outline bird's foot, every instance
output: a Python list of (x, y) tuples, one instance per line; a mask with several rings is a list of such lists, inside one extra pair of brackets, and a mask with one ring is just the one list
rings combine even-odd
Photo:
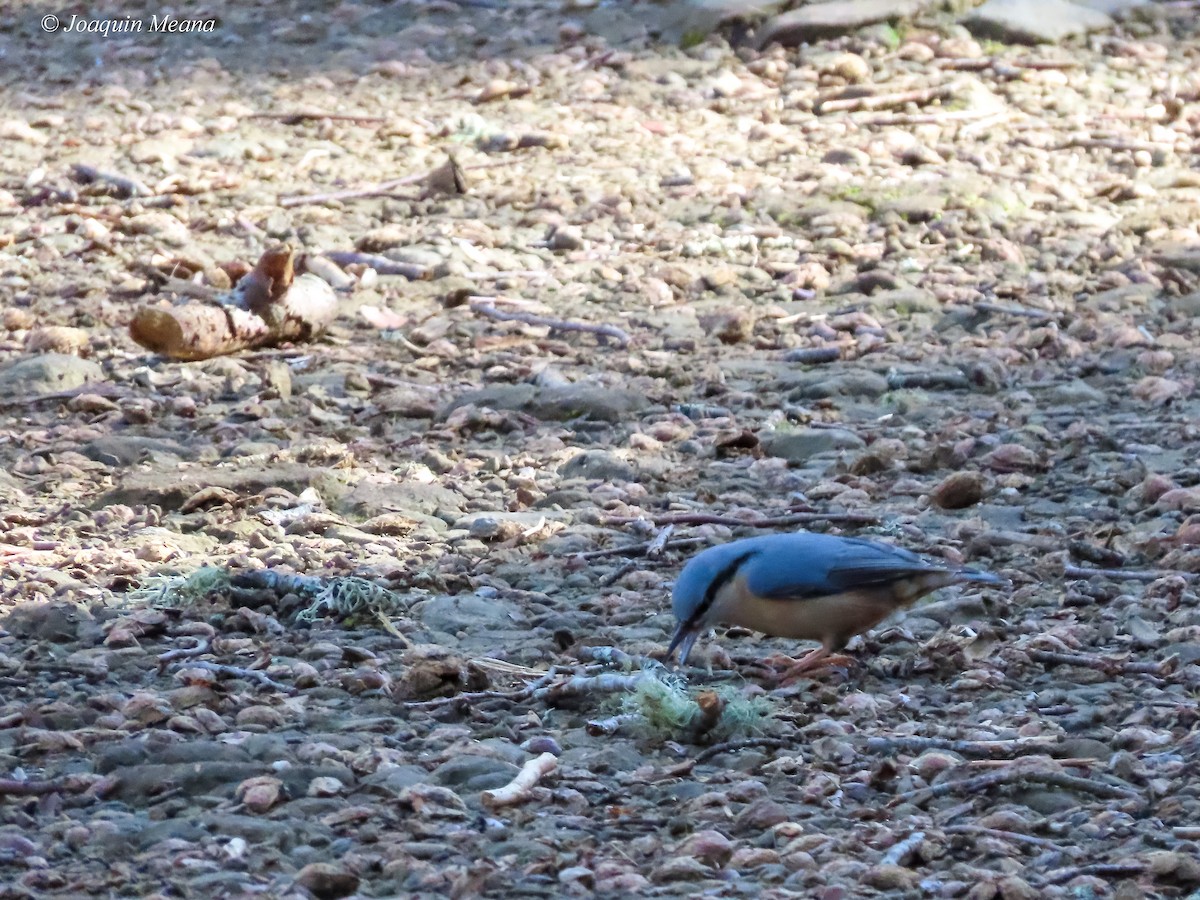
[(838, 654), (832, 654), (823, 648), (818, 648), (797, 659), (781, 654), (773, 654), (762, 661), (762, 665), (776, 686), (783, 687), (789, 686), (802, 678), (824, 675), (835, 669), (844, 668), (856, 664), (854, 657)]

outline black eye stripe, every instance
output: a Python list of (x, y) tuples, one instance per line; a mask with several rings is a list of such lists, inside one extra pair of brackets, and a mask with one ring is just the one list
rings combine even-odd
[(703, 599), (689, 619), (689, 625), (701, 620), (714, 603), (717, 594), (722, 587), (733, 579), (738, 571), (745, 562), (755, 555), (757, 551), (749, 551), (736, 558), (716, 575), (708, 585)]

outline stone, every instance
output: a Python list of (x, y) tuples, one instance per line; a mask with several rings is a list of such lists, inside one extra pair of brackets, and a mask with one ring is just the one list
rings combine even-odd
[(462, 394), (441, 410), (438, 417), (443, 420), (458, 408), (467, 405), (498, 410), (514, 410), (528, 413), (544, 420), (563, 421), (579, 418), (618, 423), (632, 417), (649, 405), (648, 399), (641, 393), (593, 384), (574, 384), (539, 386), (528, 384), (491, 386)]
[(830, 375), (824, 371), (804, 372), (791, 380), (786, 387), (791, 388), (787, 398), (792, 401), (841, 397), (861, 397), (871, 399), (877, 398), (890, 390), (886, 377), (877, 373), (868, 371), (852, 371)]
[(850, 33), (864, 27), (884, 22), (893, 22), (916, 15), (933, 4), (928, 0), (834, 0), (836, 1), (810, 4), (775, 17), (765, 24), (758, 39), (758, 46), (763, 47), (773, 43), (791, 46)]
[(1062, 384), (1053, 385), (1041, 392), (1041, 396), (1049, 405), (1075, 407), (1109, 403), (1109, 397), (1103, 392), (1081, 380), (1076, 380)]
[(414, 611), (426, 627), (432, 631), (453, 635), (459, 632), (492, 631), (512, 628), (525, 621), (525, 617), (515, 604), (497, 597), (482, 598), (474, 593), (450, 596), (438, 596), (414, 605)]
[(487, 756), (468, 756), (455, 757), (439, 765), (430, 775), (430, 782), (454, 789), (457, 793), (470, 793), (500, 788), (512, 781), (519, 770), (518, 766), (503, 760)]
[(608, 482), (633, 481), (637, 478), (636, 470), (632, 464), (610, 452), (599, 450), (593, 450), (579, 454), (569, 460), (559, 468), (559, 474), (563, 479), (578, 478)]
[(1054, 43), (1093, 31), (1107, 29), (1114, 25), (1113, 19), (1103, 12), (1063, 0), (989, 0), (966, 15), (961, 21), (976, 37), (1018, 43)]
[(0, 395), (9, 398), (31, 397), (47, 393), (71, 390), (87, 383), (104, 381), (103, 371), (97, 363), (67, 354), (47, 353), (41, 355), (20, 359), (0, 369)]
[(770, 455), (784, 459), (793, 464), (803, 464), (815, 456), (840, 450), (859, 449), (865, 447), (865, 442), (852, 432), (841, 429), (807, 429), (802, 431), (792, 432), (775, 432), (763, 437), (762, 444), (764, 451)]

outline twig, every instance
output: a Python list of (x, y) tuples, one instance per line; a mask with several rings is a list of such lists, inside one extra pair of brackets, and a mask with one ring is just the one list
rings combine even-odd
[(22, 780), (7, 778), (0, 778), (0, 797), (8, 796), (21, 797), (43, 796), (58, 793), (80, 793), (89, 789), (94, 782), (95, 778), (78, 775), (65, 775), (54, 779), (38, 780)]
[(819, 522), (851, 524), (876, 524), (879, 520), (877, 516), (866, 513), (795, 513), (778, 516), (747, 519), (727, 515), (704, 513), (670, 513), (651, 516), (606, 516), (602, 522), (609, 525), (627, 524), (648, 518), (656, 525), (698, 525), (709, 524), (761, 528), (783, 527), (792, 525)]
[(1045, 849), (1062, 849), (1060, 845), (1052, 841), (1034, 836), (975, 825), (950, 825), (943, 828), (944, 832), (948, 834), (958, 834), (991, 837), (1016, 843), (1021, 843)]
[(689, 761), (695, 765), (701, 764), (723, 753), (752, 748), (775, 749), (793, 744), (795, 739), (779, 737), (755, 737), (729, 740), (709, 747), (699, 753)]
[(1042, 310), (1026, 307), (1005, 305), (988, 302), (971, 303), (971, 309), (997, 314), (1042, 319), (1054, 318), (1059, 313), (1052, 311)]
[(603, 719), (594, 719), (586, 722), (586, 730), (589, 735), (596, 736), (607, 736), (615, 734), (627, 724), (641, 720), (643, 716), (639, 713), (622, 713)]
[(511, 312), (498, 309), (495, 304), (494, 298), (474, 296), (468, 299), (472, 310), (489, 318), (499, 321), (514, 321), (537, 327), (547, 327), (553, 330), (585, 332), (614, 339), (622, 349), (627, 347), (631, 340), (629, 334), (615, 325), (607, 324), (599, 325), (571, 320), (557, 319), (524, 312)]
[(190, 661), (182, 663), (177, 663), (173, 668), (197, 668), (216, 673), (255, 681), (261, 685), (289, 694), (296, 694), (296, 689), (272, 679), (262, 671), (204, 661)]
[(1041, 769), (1031, 769), (1026, 765), (1015, 764), (1001, 770), (967, 778), (944, 782), (929, 787), (908, 791), (897, 795), (889, 802), (889, 806), (910, 802), (920, 805), (937, 798), (955, 794), (975, 795), (995, 787), (1010, 786), (1023, 787), (1033, 782), (1089, 794), (1102, 799), (1142, 801), (1141, 795), (1134, 791), (1105, 784), (1065, 773)]
[(868, 752), (889, 755), (897, 753), (920, 753), (932, 749), (948, 750), (969, 757), (993, 759), (1008, 759), (1033, 754), (1048, 754), (1062, 745), (1058, 737), (1045, 738), (1039, 737), (1020, 738), (1009, 740), (962, 740), (916, 736), (869, 738), (866, 746)]
[(1066, 565), (1063, 571), (1065, 577), (1078, 578), (1087, 578), (1099, 576), (1128, 580), (1150, 582), (1166, 577), (1178, 575), (1188, 579), (1200, 578), (1200, 573), (1172, 570), (1133, 570), (1080, 567), (1072, 565)]
[(594, 675), (576, 675), (564, 681), (537, 688), (530, 696), (535, 700), (553, 700), (569, 696), (588, 693), (612, 693), (633, 691), (646, 676), (642, 673), (630, 675), (622, 675), (614, 673), (602, 673)]
[(1096, 670), (1110, 675), (1133, 674), (1146, 674), (1164, 677), (1175, 671), (1179, 661), (1178, 656), (1173, 655), (1164, 660), (1155, 662), (1113, 658), (1090, 654), (1053, 651), (1031, 648), (1024, 651), (1031, 660), (1051, 666), (1060, 665), (1072, 665)]
[(883, 856), (880, 861), (881, 865), (901, 866), (906, 858), (916, 851), (925, 841), (925, 832), (917, 831), (893, 845)]
[(994, 57), (947, 58), (936, 60), (937, 68), (958, 71), (982, 71), (990, 68), (1003, 67), (1017, 69), (1040, 70), (1061, 70), (1079, 68), (1079, 62), (1072, 60), (1029, 59), (1007, 60), (999, 60)]
[(574, 651), (577, 658), (583, 661), (588, 661), (616, 667), (626, 671), (631, 671), (637, 669), (648, 669), (665, 668), (661, 662), (646, 656), (630, 654), (615, 647), (607, 646), (584, 646)]
[[(298, 206), (356, 199), (364, 199), (392, 194), (397, 188), (424, 182), (440, 170), (442, 165), (428, 171), (359, 188), (339, 191), (306, 195), (296, 195), (279, 198), (279, 205), (283, 208), (290, 208)], [(464, 166), (462, 170), (476, 170), (511, 165), (515, 163), (515, 159)]]
[(606, 588), (614, 584), (630, 572), (637, 568), (637, 564), (631, 560), (622, 564), (617, 568), (600, 579), (597, 583), (598, 587)]
[(1074, 867), (1052, 870), (1045, 875), (1048, 883), (1057, 884), (1069, 881), (1082, 875), (1090, 875), (1111, 878), (1120, 878), (1141, 875), (1146, 871), (1146, 865), (1136, 862), (1125, 863), (1096, 863)]
[[(623, 555), (632, 556), (638, 556), (649, 555), (648, 552), (653, 542), (649, 541), (641, 543), (625, 545), (578, 553), (566, 554), (585, 560), (591, 560)], [(695, 546), (706, 542), (705, 538), (691, 537), (667, 541), (663, 549), (675, 549)]]
[(525, 802), (531, 798), (533, 789), (543, 777), (555, 771), (557, 767), (557, 759), (552, 753), (546, 752), (526, 762), (513, 780), (499, 789), (483, 791), (480, 796), (481, 803), (493, 809)]
[(874, 110), (898, 107), (911, 103), (922, 105), (953, 95), (955, 85), (943, 85), (938, 87), (922, 88), (897, 92), (856, 97), (836, 98), (818, 101), (813, 111), (818, 115), (834, 112), (850, 112), (864, 110)]
[(164, 670), (167, 664), (176, 660), (203, 655), (211, 650), (211, 639), (205, 638), (196, 638), (197, 643), (193, 646), (188, 648), (177, 648), (160, 654), (157, 659), (160, 673)]
[(385, 256), (354, 251), (328, 251), (321, 255), (341, 267), (356, 264), (367, 266), (374, 269), (380, 275), (398, 275), (410, 280), (418, 281), (429, 280), (432, 276), (431, 270), (424, 266), (399, 262)]
[(277, 120), (286, 125), (294, 125), (305, 121), (327, 119), (331, 121), (345, 121), (364, 124), (380, 124), (387, 121), (386, 117), (346, 114), (336, 114), (318, 111), (298, 111), (289, 113), (271, 113), (265, 112), (253, 113), (246, 117), (252, 119), (266, 119)]

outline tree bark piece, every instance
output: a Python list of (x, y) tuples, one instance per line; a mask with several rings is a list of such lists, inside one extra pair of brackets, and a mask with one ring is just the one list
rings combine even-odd
[(282, 247), (266, 251), (252, 272), (239, 281), (233, 291), (216, 304), (199, 302), (170, 307), (141, 307), (129, 326), (131, 335), (140, 346), (176, 359), (200, 360), (289, 341), (308, 341), (322, 333), (335, 318), (337, 310), (336, 294), (327, 283), (315, 275), (294, 276), (292, 248)]

